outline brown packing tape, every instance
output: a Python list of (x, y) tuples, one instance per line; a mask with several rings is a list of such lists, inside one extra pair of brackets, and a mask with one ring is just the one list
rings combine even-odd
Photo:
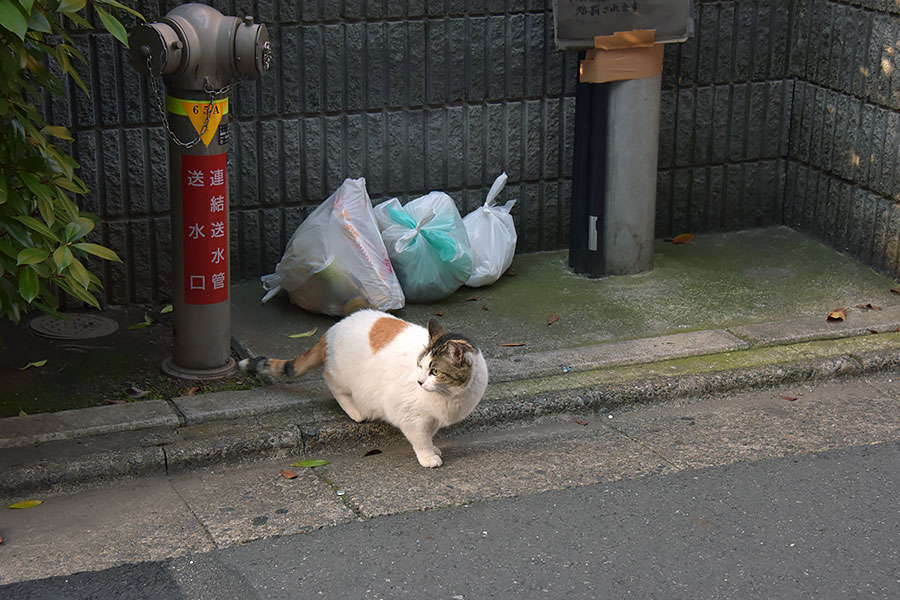
[(606, 36), (594, 36), (594, 45), (595, 49), (606, 50), (615, 50), (632, 47), (647, 47), (653, 45), (655, 38), (655, 30), (635, 30), (619, 32)]
[(661, 43), (643, 47), (631, 47), (609, 50), (588, 50), (585, 57), (580, 66), (580, 81), (584, 83), (602, 83), (653, 77), (661, 73), (664, 47)]

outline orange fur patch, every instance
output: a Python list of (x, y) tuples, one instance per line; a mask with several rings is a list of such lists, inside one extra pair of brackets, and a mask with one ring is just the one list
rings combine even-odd
[(369, 332), (369, 340), (372, 353), (376, 353), (387, 345), (409, 325), (408, 323), (399, 319), (391, 317), (380, 317), (372, 326)]

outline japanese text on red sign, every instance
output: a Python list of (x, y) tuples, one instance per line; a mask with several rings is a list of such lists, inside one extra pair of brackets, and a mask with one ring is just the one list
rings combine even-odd
[(228, 300), (228, 258), (226, 157), (225, 153), (214, 155), (182, 155), (182, 213), (184, 253), (184, 288), (185, 302), (189, 304), (210, 304)]

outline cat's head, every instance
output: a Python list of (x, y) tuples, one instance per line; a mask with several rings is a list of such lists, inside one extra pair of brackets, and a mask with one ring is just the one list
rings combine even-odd
[(474, 361), (479, 351), (473, 342), (465, 336), (453, 333), (447, 333), (436, 320), (430, 319), (428, 323), (429, 344), (418, 358), (418, 384), (427, 391), (451, 395), (464, 391), (471, 378)]

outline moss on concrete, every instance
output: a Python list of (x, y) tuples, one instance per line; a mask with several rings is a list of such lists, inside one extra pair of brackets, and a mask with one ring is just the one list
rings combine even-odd
[[(516, 256), (513, 266), (514, 276), (504, 276), (495, 285), (477, 289), (463, 288), (445, 301), (432, 305), (409, 305), (399, 313), (414, 322), (425, 322), (437, 309), (452, 328), (472, 334), (490, 356), (509, 356), (518, 351), (498, 347), (503, 342), (526, 342), (528, 351), (548, 350), (613, 341), (784, 320), (826, 312), (836, 307), (869, 302), (883, 306), (898, 304), (898, 299), (889, 292), (893, 282), (875, 271), (788, 228), (776, 228), (699, 236), (687, 245), (657, 242), (654, 270), (645, 274), (592, 279), (572, 274), (567, 265), (567, 251)], [(548, 327), (547, 321), (550, 314), (559, 314), (560, 320)], [(479, 300), (465, 300), (478, 295)]]
[(640, 381), (660, 377), (679, 377), (787, 364), (838, 356), (848, 356), (875, 351), (900, 351), (900, 332), (836, 340), (808, 342), (786, 346), (767, 347), (662, 361), (652, 363), (622, 366), (492, 385), (486, 396), (487, 400), (587, 388), (630, 381)]

